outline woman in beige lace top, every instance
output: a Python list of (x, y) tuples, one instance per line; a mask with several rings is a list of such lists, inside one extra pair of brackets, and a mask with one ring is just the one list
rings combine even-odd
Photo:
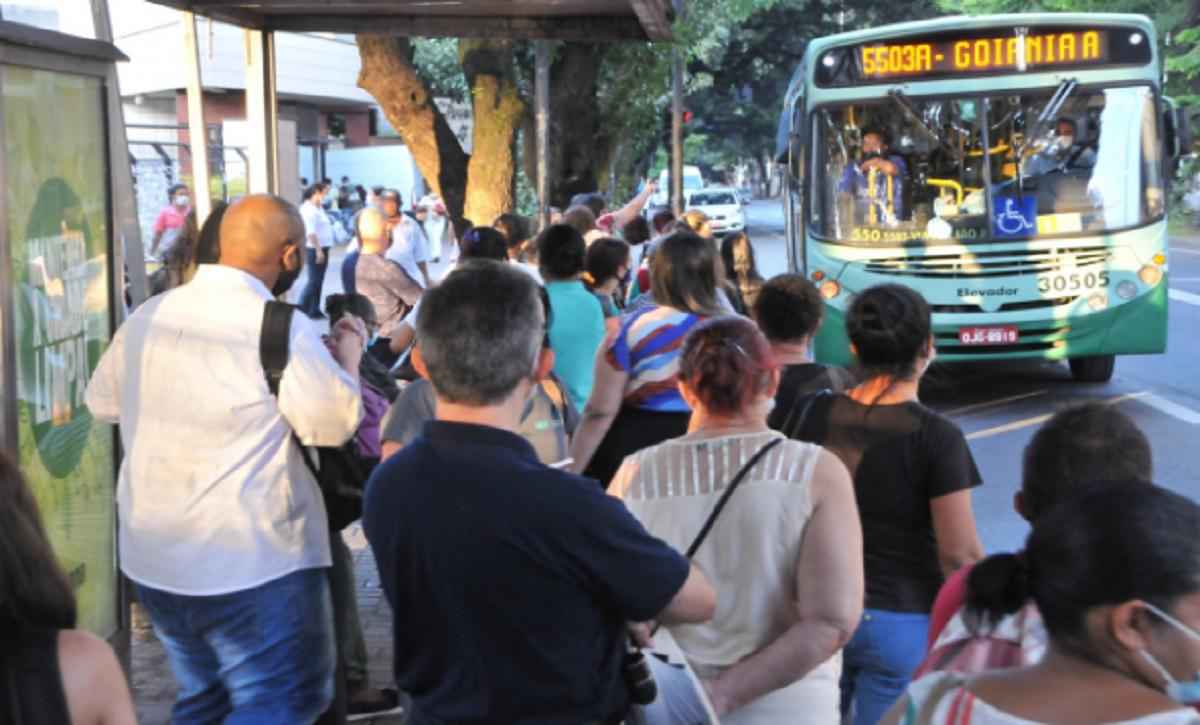
[[(839, 720), (840, 651), (860, 618), (863, 595), (861, 532), (849, 473), (837, 458), (817, 446), (784, 439), (752, 466), (693, 559), (714, 584), (718, 594), (717, 614), (707, 625), (674, 627), (672, 632), (726, 725), (779, 723), (825, 725)], [(613, 480), (613, 488), (651, 533), (686, 551), (734, 475), (762, 447), (783, 436), (767, 428), (766, 418), (780, 377), (765, 339), (749, 319), (724, 316), (702, 323), (687, 337), (680, 363), (680, 390), (693, 411), (688, 433), (628, 457)]]

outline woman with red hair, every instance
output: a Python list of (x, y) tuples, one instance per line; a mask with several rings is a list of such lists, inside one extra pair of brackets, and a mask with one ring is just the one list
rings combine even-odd
[(779, 382), (779, 371), (764, 335), (747, 319), (728, 315), (697, 324), (685, 340), (679, 364), (679, 391), (693, 411), (687, 433), (627, 457), (614, 479), (613, 489), (651, 533), (686, 551), (734, 479), (740, 480), (693, 559), (719, 592), (716, 614), (708, 624), (672, 627), (672, 634), (702, 682), (725, 725), (780, 723), (823, 725), (839, 721), (840, 652), (860, 618), (864, 586), (860, 527), (849, 473), (836, 457), (817, 446), (787, 439), (765, 423)]

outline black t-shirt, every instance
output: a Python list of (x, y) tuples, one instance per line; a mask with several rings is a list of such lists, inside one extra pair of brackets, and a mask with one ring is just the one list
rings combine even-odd
[(844, 395), (821, 395), (794, 437), (822, 445), (840, 457), (852, 474), (863, 529), (867, 609), (928, 614), (943, 582), (929, 500), (982, 484), (982, 479), (963, 433), (953, 422), (918, 403), (866, 406)]
[(690, 568), (683, 556), (649, 534), (618, 499), (605, 495), (595, 481), (541, 465), (532, 447), (518, 435), (488, 427), (431, 420), (419, 437), (377, 468), (366, 489), (363, 524), (378, 565), (382, 586), (394, 612), (394, 663), (397, 685), (414, 697), (412, 724), (527, 723), (572, 725), (624, 715), (629, 697), (621, 672), (627, 620), (644, 621), (658, 615), (682, 587)]
[(787, 365), (782, 368), (779, 386), (775, 396), (775, 405), (768, 417), (768, 425), (772, 428), (786, 433), (794, 426), (799, 424), (799, 418), (810, 394), (823, 390), (840, 391), (849, 380), (849, 373), (842, 371), (834, 373), (832, 368), (818, 363), (802, 363)]

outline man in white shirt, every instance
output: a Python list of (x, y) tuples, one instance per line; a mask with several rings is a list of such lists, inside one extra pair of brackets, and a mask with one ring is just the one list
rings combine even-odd
[(322, 289), (328, 261), (328, 252), (334, 241), (333, 225), (322, 204), (331, 187), (320, 183), (309, 186), (304, 192), (304, 200), (299, 210), (305, 227), (305, 264), (308, 268), (307, 278), (298, 305), (311, 318), (322, 318)]
[(119, 424), (124, 451), (118, 489), (120, 562), (162, 639), (179, 686), (172, 723), (312, 723), (332, 701), (335, 643), (326, 569), (331, 563), (327, 516), (318, 484), (303, 462), (301, 446), (338, 446), (354, 434), (363, 414), (357, 373), (367, 332), (354, 317), (334, 326), (332, 356), (314, 323), (300, 314), (292, 318), (289, 361), (280, 380), (277, 398), (270, 393), (260, 361), (260, 329), (266, 302), (286, 291), (301, 271), (305, 229), (296, 208), (278, 197), (255, 194), (229, 207), (220, 226), (220, 263), (201, 266), (191, 283), (147, 301), (119, 328), (88, 386), (86, 404), (97, 420)]
[(401, 266), (411, 279), (423, 288), (428, 288), (432, 284), (428, 269), (428, 263), (431, 259), (428, 242), (417, 221), (401, 212), (401, 195), (395, 189), (388, 189), (381, 196), (383, 211), (390, 229), (391, 244), (386, 256)]

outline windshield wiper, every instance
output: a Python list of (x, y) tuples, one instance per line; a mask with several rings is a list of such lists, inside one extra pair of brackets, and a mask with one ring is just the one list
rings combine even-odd
[(1017, 150), (1017, 158), (1022, 160), (1025, 151), (1032, 142), (1046, 132), (1066, 101), (1078, 86), (1078, 82), (1074, 79), (1067, 79), (1061, 82), (1036, 119), (1033, 128), (1027, 133), (1023, 142)]
[(888, 93), (889, 97), (898, 105), (911, 122), (915, 124), (929, 139), (939, 146), (949, 151), (961, 166), (965, 160), (962, 150), (950, 144), (917, 113), (910, 100), (899, 88), (893, 88)]

